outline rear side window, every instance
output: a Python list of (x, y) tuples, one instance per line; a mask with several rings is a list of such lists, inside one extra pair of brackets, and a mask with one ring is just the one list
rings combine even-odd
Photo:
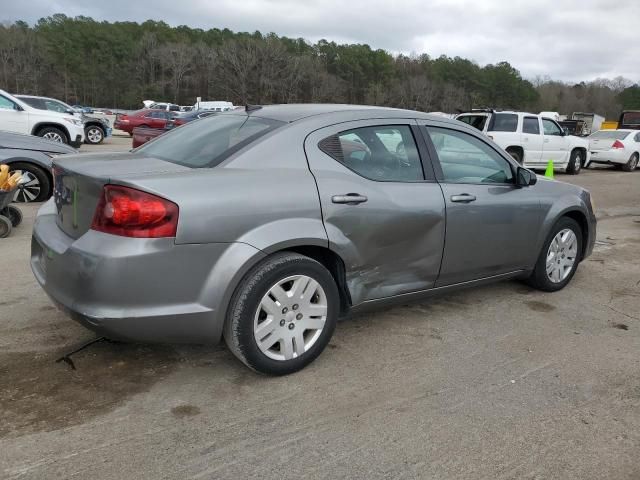
[(524, 117), (523, 122), (523, 130), (522, 128), (523, 133), (532, 134), (540, 134), (539, 121), (537, 117)]
[(483, 132), (487, 119), (487, 115), (461, 115), (456, 119), (471, 126)]
[(217, 165), (236, 152), (273, 130), (285, 124), (285, 122), (262, 118), (243, 115), (218, 115), (202, 119), (201, 121), (188, 123), (181, 127), (165, 134), (135, 150), (138, 155), (158, 158), (173, 163), (193, 168), (212, 167)]
[(497, 113), (493, 115), (493, 116), (491, 121), (489, 125), (488, 131), (505, 132), (517, 132), (518, 118), (519, 117), (515, 114)]
[(407, 182), (420, 181), (424, 179), (422, 168), (414, 138), (410, 128), (405, 125), (394, 125), (392, 126), (373, 126), (344, 131), (326, 138), (318, 143), (319, 149), (362, 177), (377, 181)]
[(591, 134), (590, 138), (594, 139), (617, 140), (621, 140), (626, 138), (631, 132), (620, 131), (616, 130), (601, 130)]

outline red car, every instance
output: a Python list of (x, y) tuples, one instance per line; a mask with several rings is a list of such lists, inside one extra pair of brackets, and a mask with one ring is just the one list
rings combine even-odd
[(164, 129), (167, 124), (173, 117), (176, 113), (163, 110), (153, 109), (144, 109), (128, 114), (122, 114), (117, 116), (114, 124), (114, 128), (127, 132), (132, 136), (134, 127), (142, 127), (160, 129)]

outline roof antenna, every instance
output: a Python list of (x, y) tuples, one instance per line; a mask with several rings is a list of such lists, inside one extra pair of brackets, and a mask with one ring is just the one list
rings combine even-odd
[(247, 104), (245, 107), (245, 111), (248, 113), (253, 111), (261, 109), (263, 107), (260, 105), (253, 105)]

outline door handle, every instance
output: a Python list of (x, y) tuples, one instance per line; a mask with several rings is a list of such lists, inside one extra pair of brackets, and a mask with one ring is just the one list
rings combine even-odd
[(550, 140), (547, 138), (548, 139), (544, 139), (544, 143), (549, 143)]
[(337, 204), (357, 205), (365, 202), (369, 199), (366, 196), (355, 193), (349, 193), (344, 195), (336, 195), (332, 196), (332, 203)]
[(468, 194), (464, 193), (465, 194), (455, 195), (451, 196), (450, 198), (452, 202), (463, 203), (467, 203), (472, 202), (476, 200), (476, 196)]

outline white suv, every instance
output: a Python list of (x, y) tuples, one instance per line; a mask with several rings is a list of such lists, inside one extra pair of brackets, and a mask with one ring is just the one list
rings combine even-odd
[(527, 168), (536, 169), (543, 169), (547, 167), (549, 161), (553, 161), (554, 169), (565, 171), (570, 174), (578, 174), (582, 167), (587, 167), (590, 161), (589, 143), (586, 139), (569, 135), (565, 131), (555, 120), (530, 113), (509, 111), (475, 110), (457, 115), (456, 119), (473, 126), (484, 133), (513, 157), (517, 161)]
[(0, 89), (0, 130), (35, 135), (51, 140), (68, 144), (77, 148), (84, 142), (84, 125), (81, 119), (70, 114), (38, 109), (32, 107), (26, 103)]

